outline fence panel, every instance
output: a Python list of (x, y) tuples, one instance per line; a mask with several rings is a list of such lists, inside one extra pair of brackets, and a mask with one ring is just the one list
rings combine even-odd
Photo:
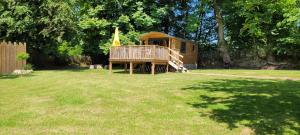
[(2, 41), (4, 42), (0, 42), (0, 74), (11, 73), (15, 70), (17, 69), (21, 69), (26, 63), (26, 61), (21, 61), (17, 60), (17, 55), (22, 52), (26, 53), (26, 43), (19, 43), (13, 42), (15, 43), (9, 42), (8, 42)]

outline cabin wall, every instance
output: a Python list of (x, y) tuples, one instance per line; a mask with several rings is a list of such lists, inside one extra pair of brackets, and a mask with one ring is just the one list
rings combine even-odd
[(179, 52), (180, 46), (180, 41), (176, 39), (172, 38), (171, 46), (171, 50), (172, 49)]
[[(187, 42), (186, 45), (186, 53), (182, 53), (183, 57), (184, 56), (183, 60), (184, 64), (196, 64), (197, 62), (197, 51), (198, 53), (196, 45), (195, 47), (194, 44), (191, 42)], [(193, 51), (193, 47), (194, 45), (194, 50)]]
[[(197, 66), (198, 51), (198, 47), (194, 44), (194, 42), (183, 40), (179, 38), (177, 38), (171, 37), (170, 48), (178, 52), (182, 55), (183, 55), (183, 59), (181, 59), (184, 64), (185, 67), (190, 68), (196, 68)], [(150, 44), (149, 43), (149, 38), (170, 38), (168, 37), (164, 37), (160, 35), (154, 35), (156, 34), (152, 35), (146, 36), (139, 40), (143, 41), (144, 40), (146, 45)], [(180, 53), (181, 44), (182, 42), (186, 42), (186, 53)], [(193, 51), (193, 47), (194, 45), (194, 49)]]
[[(180, 52), (181, 44), (181, 42), (186, 42), (186, 53), (181, 53), (179, 54), (183, 55), (183, 59), (182, 60), (184, 64), (189, 65), (193, 64), (193, 65), (197, 64), (198, 48), (193, 42), (178, 40), (180, 39), (174, 39), (171, 41), (173, 41), (171, 45), (171, 49), (173, 49), (179, 52)], [(193, 51), (193, 47), (194, 45), (194, 49)]]

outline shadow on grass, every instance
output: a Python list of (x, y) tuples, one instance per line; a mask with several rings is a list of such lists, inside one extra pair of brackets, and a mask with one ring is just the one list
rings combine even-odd
[(14, 79), (20, 77), (17, 75), (0, 75), (0, 79)]
[[(113, 73), (122, 74), (128, 74), (131, 72), (127, 71), (122, 70), (124, 71), (120, 70), (119, 70), (117, 71), (113, 71)], [(147, 74), (151, 75), (151, 72), (143, 72), (137, 71), (133, 71), (133, 74)], [(155, 72), (155, 74), (162, 74), (166, 72), (164, 72)]]
[(22, 77), (31, 77), (35, 75), (32, 74), (20, 75), (8, 74), (6, 75), (0, 75), (0, 79), (14, 79)]
[[(113, 71), (113, 73), (120, 74), (129, 74), (129, 71), (126, 71), (122, 70), (124, 71), (120, 70), (116, 70), (118, 71)], [(142, 73), (134, 71), (133, 70), (133, 74), (149, 74), (147, 73)]]
[(48, 69), (41, 69), (43, 70), (47, 70), (62, 71), (77, 72), (82, 72), (90, 69), (87, 67), (73, 67), (69, 66), (71, 67), (59, 67)]
[(77, 67), (75, 68), (67, 68), (63, 69), (71, 72), (82, 72), (90, 69), (87, 67)]
[(195, 108), (211, 110), (207, 113), (200, 112), (201, 115), (205, 115), (218, 122), (227, 123), (230, 129), (235, 128), (239, 125), (247, 126), (253, 129), (256, 134), (296, 134), (300, 133), (300, 82), (294, 81), (278, 81), (256, 80), (214, 80), (214, 81), (198, 83), (182, 89), (200, 92), (199, 93), (199, 100), (189, 104)]

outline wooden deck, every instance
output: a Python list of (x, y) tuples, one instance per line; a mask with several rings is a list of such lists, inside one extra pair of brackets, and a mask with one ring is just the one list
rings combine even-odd
[(110, 51), (110, 61), (113, 62), (154, 62), (158, 63), (159, 62), (168, 62), (169, 58), (169, 51), (167, 47), (165, 47), (154, 45), (131, 45), (129, 46), (122, 46), (112, 47)]
[(180, 60), (184, 57), (178, 53), (180, 52), (178, 52), (173, 50), (167, 47), (154, 45), (131, 45), (127, 46), (123, 46), (111, 47), (110, 51), (109, 68), (111, 73), (112, 71), (112, 66), (114, 63), (123, 64), (125, 65), (125, 70), (127, 70), (127, 64), (130, 64), (130, 74), (134, 73), (133, 72), (133, 65), (136, 64), (143, 64), (143, 65), (148, 62), (152, 63), (151, 69), (151, 73), (154, 74), (155, 72), (155, 65), (166, 65), (166, 72), (168, 72), (168, 69), (169, 65), (170, 65), (178, 71), (179, 70), (186, 70), (183, 66), (183, 62)]
[(148, 62), (151, 62), (152, 66), (151, 67), (151, 71), (154, 75), (155, 65), (167, 65), (168, 67), (168, 62), (170, 58), (169, 53), (169, 49), (166, 47), (154, 45), (130, 45), (128, 46), (123, 46), (111, 47), (110, 52), (110, 61), (109, 68), (111, 72), (112, 70), (112, 64), (115, 63), (124, 63), (126, 68), (127, 67), (127, 63), (130, 64), (130, 73), (131, 75), (133, 71), (133, 64), (140, 64)]

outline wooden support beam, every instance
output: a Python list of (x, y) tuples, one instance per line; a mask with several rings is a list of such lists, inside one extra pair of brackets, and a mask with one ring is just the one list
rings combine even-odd
[(145, 73), (145, 63), (143, 63), (142, 66), (142, 73)]
[(155, 63), (152, 62), (151, 72), (153, 76), (155, 73)]
[(112, 73), (112, 62), (109, 62), (109, 73)]
[(171, 46), (171, 41), (172, 43), (171, 38), (168, 38), (169, 42), (168, 47), (170, 50)]
[(128, 70), (127, 63), (124, 64), (125, 72), (129, 71)]
[(134, 74), (133, 73), (133, 62), (130, 62), (130, 75)]
[(169, 71), (169, 64), (167, 62), (166, 69), (166, 73), (170, 72)]

